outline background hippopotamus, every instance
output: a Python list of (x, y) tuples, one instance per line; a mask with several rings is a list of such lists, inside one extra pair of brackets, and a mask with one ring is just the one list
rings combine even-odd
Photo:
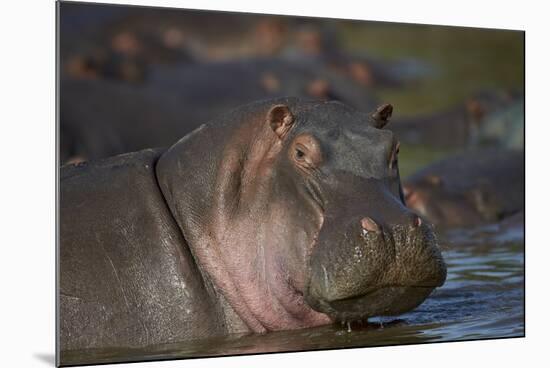
[(404, 192), (407, 205), (432, 223), (446, 227), (478, 225), (496, 222), (522, 211), (524, 207), (524, 157), (522, 151), (501, 149), (477, 149), (452, 156), (420, 170), (408, 178), (404, 184)]
[[(394, 119), (394, 130), (408, 152), (407, 161), (402, 162), (403, 173), (407, 174), (443, 155), (465, 147), (486, 144), (519, 147), (521, 129), (500, 129), (503, 119), (486, 119), (522, 99), (523, 60), (513, 50), (523, 50), (521, 34), (429, 27), (266, 15), (167, 9), (119, 7), (72, 3), (60, 4), (60, 75), (61, 163), (90, 160), (155, 146), (168, 146), (203, 123), (232, 107), (254, 100), (290, 95), (298, 97), (338, 100), (364, 111), (376, 101), (397, 101), (401, 109)], [(522, 115), (514, 112), (514, 126), (522, 126)], [(476, 54), (476, 63), (463, 56)], [(519, 94), (502, 93), (516, 89)]]
[(376, 100), (371, 93), (347, 78), (336, 74), (314, 62), (292, 62), (270, 59), (257, 59), (192, 65), (168, 68), (157, 68), (151, 73), (147, 84), (137, 86), (105, 80), (64, 80), (60, 87), (60, 156), (62, 164), (72, 159), (83, 160), (92, 160), (151, 147), (167, 147), (200, 125), (227, 110), (253, 100), (288, 95), (319, 99), (336, 99), (355, 107), (372, 106)]
[[(523, 145), (523, 94), (515, 92), (492, 92), (488, 91), (475, 94), (459, 104), (446, 110), (418, 116), (395, 118), (393, 129), (403, 143), (444, 148), (460, 148), (487, 145), (521, 149)], [(513, 109), (513, 113), (504, 115), (503, 112)]]
[(150, 69), (160, 66), (262, 58), (283, 58), (287, 60), (308, 60), (320, 63), (367, 86), (398, 86), (431, 75), (428, 65), (417, 60), (402, 60), (394, 61), (382, 60), (366, 53), (350, 53), (343, 50), (343, 41), (334, 22), (329, 20), (297, 17), (280, 17), (268, 15), (215, 12), (196, 12), (186, 10), (101, 7), (92, 5), (63, 3), (61, 20), (62, 34), (61, 52), (63, 56), (62, 76), (80, 79), (109, 79), (132, 82), (145, 82)]
[(397, 152), (398, 143), (391, 132), (383, 128), (392, 112), (391, 104), (381, 106), (369, 115), (336, 102), (321, 102), (284, 98), (253, 103), (229, 112), (195, 130), (166, 150), (146, 150), (118, 156), (101, 161), (64, 166), (61, 171), (60, 194), (60, 338), (62, 351), (81, 348), (134, 347), (241, 332), (262, 332), (322, 325), (337, 321), (355, 321), (378, 315), (396, 315), (417, 307), (446, 277), (446, 268), (431, 227), (405, 206), (400, 183)]

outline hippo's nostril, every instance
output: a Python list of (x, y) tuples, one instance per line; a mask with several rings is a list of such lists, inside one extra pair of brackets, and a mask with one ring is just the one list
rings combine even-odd
[(365, 234), (370, 231), (378, 233), (380, 232), (380, 228), (378, 224), (375, 221), (368, 217), (364, 217), (361, 221), (361, 225), (363, 229), (363, 234)]

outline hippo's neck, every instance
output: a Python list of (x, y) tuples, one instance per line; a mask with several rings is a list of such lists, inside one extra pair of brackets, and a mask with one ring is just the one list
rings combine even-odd
[(157, 168), (159, 184), (205, 278), (210, 279), (216, 291), (221, 294), (250, 330), (258, 332), (269, 330), (288, 329), (327, 323), (328, 317), (314, 311), (305, 304), (302, 296), (289, 281), (284, 268), (277, 262), (276, 243), (289, 240), (272, 233), (269, 190), (273, 174), (273, 163), (282, 147), (281, 143), (264, 122), (267, 106), (230, 117), (214, 126), (206, 125), (187, 136), (167, 151), (159, 161)]

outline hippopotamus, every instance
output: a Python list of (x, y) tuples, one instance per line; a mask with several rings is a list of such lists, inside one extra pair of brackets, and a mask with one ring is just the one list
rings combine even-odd
[(434, 113), (416, 116), (395, 118), (393, 130), (403, 143), (428, 146), (447, 149), (462, 149), (467, 147), (492, 146), (502, 145), (497, 140), (482, 139), (490, 135), (484, 132), (484, 126), (489, 122), (488, 117), (497, 112), (508, 109), (523, 100), (523, 94), (516, 91), (483, 91), (470, 96), (462, 102), (448, 109)]
[(341, 34), (341, 23), (323, 19), (267, 15), (174, 9), (127, 7), (115, 7), (95, 4), (65, 3), (59, 5), (61, 10), (60, 24), (61, 30), (60, 49), (62, 62), (61, 73), (77, 79), (98, 78), (139, 83), (145, 80), (151, 66), (195, 63), (264, 57), (281, 57), (287, 60), (314, 60), (335, 72), (367, 87), (376, 86), (398, 86), (430, 76), (431, 67), (416, 60), (383, 60), (368, 54), (347, 52)]
[[(291, 44), (308, 53), (316, 44), (317, 29), (330, 22), (322, 19), (254, 14), (155, 7), (135, 7), (131, 6), (115, 7), (105, 4), (65, 3), (58, 4), (61, 13), (60, 22), (61, 31), (66, 33), (65, 44), (72, 52), (82, 50), (78, 45), (78, 40), (98, 46), (110, 47), (111, 42), (122, 35), (133, 38), (132, 43), (140, 47), (130, 49), (125, 47), (123, 51), (129, 51), (156, 62), (170, 62), (171, 58), (162, 55), (171, 52), (187, 49), (197, 60), (206, 61), (277, 55), (281, 50)], [(304, 32), (302, 24), (307, 24), (313, 32)], [(162, 51), (148, 56), (148, 51)], [(315, 40), (312, 45), (312, 33)], [(157, 46), (151, 50), (152, 44)]]
[(89, 163), (70, 164), (61, 168), (60, 183), (59, 303), (60, 345), (62, 351), (87, 348), (138, 347), (238, 333), (255, 333), (311, 327), (339, 322), (363, 321), (377, 315), (396, 315), (415, 308), (446, 280), (446, 267), (431, 226), (405, 206), (399, 176), (397, 142), (392, 132), (384, 128), (393, 110), (388, 103), (366, 114), (340, 103), (280, 97), (246, 104), (204, 124), (167, 149), (148, 149)]
[(175, 143), (177, 139), (192, 131), (201, 124), (230, 109), (256, 99), (272, 98), (287, 95), (318, 99), (336, 99), (357, 108), (376, 104), (376, 100), (370, 92), (331, 72), (314, 63), (293, 62), (271, 59), (257, 59), (228, 62), (190, 65), (173, 68), (157, 68), (151, 71), (147, 85), (134, 85), (104, 80), (63, 80), (60, 85), (60, 136), (61, 146), (60, 157), (62, 164), (74, 160), (92, 160), (152, 147), (167, 147)]
[[(61, 74), (77, 79), (97, 78), (141, 83), (148, 73), (149, 67), (216, 60), (227, 60), (236, 58), (273, 55), (286, 42), (288, 18), (260, 15), (240, 14), (179, 9), (120, 7), (98, 4), (63, 3), (59, 5), (60, 11), (60, 52), (62, 57)], [(225, 29), (220, 34), (219, 29)]]
[(498, 222), (508, 217), (524, 210), (524, 158), (523, 151), (497, 148), (486, 148), (469, 150), (444, 159), (426, 167), (413, 174), (405, 180), (403, 189), (407, 205), (430, 222), (443, 227), (465, 227)]
[(174, 47), (163, 39), (163, 34), (156, 32), (142, 32), (139, 28), (116, 30), (116, 26), (130, 15), (144, 10), (131, 7), (115, 7), (107, 5), (76, 3), (66, 3), (59, 3), (60, 35), (60, 76), (80, 79), (107, 79), (141, 83), (146, 77), (149, 65), (156, 63), (170, 64), (194, 62), (189, 49)]

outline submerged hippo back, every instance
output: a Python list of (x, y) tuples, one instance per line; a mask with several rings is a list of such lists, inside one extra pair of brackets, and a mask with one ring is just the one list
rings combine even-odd
[(93, 164), (81, 166), (66, 166), (61, 169), (60, 232), (60, 343), (62, 350), (102, 347), (133, 347), (216, 334), (224, 329), (224, 323), (220, 320), (185, 242), (166, 205), (158, 186), (154, 172), (155, 165), (161, 151), (145, 150), (140, 152), (118, 156)]
[(497, 221), (521, 211), (524, 205), (524, 159), (523, 152), (518, 150), (496, 149), (477, 149), (458, 154), (433, 164), (417, 172), (406, 180), (405, 185), (407, 204), (434, 223), (444, 226), (468, 226)]

